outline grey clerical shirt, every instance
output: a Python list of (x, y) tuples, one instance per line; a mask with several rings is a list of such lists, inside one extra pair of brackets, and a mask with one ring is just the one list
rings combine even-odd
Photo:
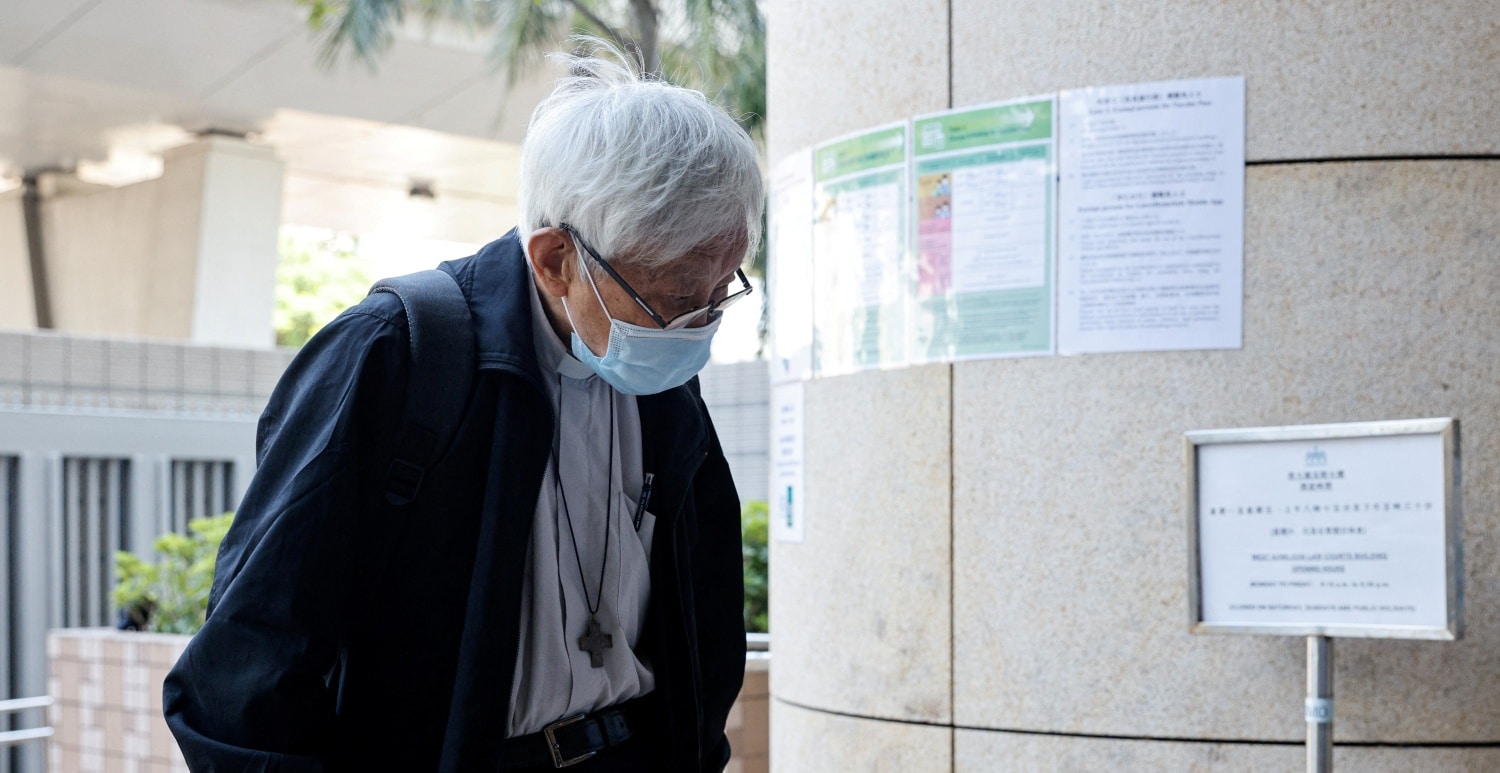
[[(554, 332), (532, 282), (533, 339), (547, 395), (557, 416), (556, 460), (549, 459), (537, 502), (523, 583), (519, 643), (506, 737), (530, 734), (559, 719), (603, 708), (649, 692), (655, 687), (652, 667), (635, 652), (644, 628), (649, 597), (649, 561), (655, 517), (647, 512), (637, 533), (632, 520), (643, 481), (639, 414), (634, 396), (620, 394), (569, 353)], [(590, 618), (585, 593), (597, 606), (601, 632), (613, 636), (613, 646), (603, 651), (603, 668), (592, 668), (590, 653), (579, 648)], [(605, 557), (605, 529), (610, 529)], [(613, 402), (614, 427), (609, 426)]]

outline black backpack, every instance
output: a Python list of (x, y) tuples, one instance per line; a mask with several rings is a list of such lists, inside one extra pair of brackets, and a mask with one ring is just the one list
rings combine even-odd
[(404, 506), (416, 498), (427, 473), (452, 443), (465, 410), (475, 370), (475, 339), (468, 303), (454, 276), (443, 271), (434, 269), (378, 281), (369, 293), (387, 292), (396, 295), (403, 305), (409, 328), (410, 363), (405, 407), (397, 437), (396, 451), (386, 474), (384, 490), (387, 499), (392, 505)]

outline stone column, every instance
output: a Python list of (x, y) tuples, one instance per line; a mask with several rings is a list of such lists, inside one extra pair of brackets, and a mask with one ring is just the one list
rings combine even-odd
[(22, 190), (17, 188), (0, 194), (0, 328), (29, 329), (36, 326), (35, 309), (21, 198)]
[(57, 328), (65, 332), (177, 339), (212, 345), (266, 347), (273, 344), (272, 317), (280, 219), (283, 167), (271, 149), (234, 138), (210, 136), (166, 152), (162, 177), (118, 188), (83, 187), (70, 178), (56, 174), (44, 176), (47, 257)]
[[(167, 155), (164, 181), (179, 173), (186, 177), (182, 190), (190, 202), (193, 191), (198, 191), (197, 229), (182, 234), (181, 255), (193, 255), (196, 269), (192, 293), (191, 341), (226, 346), (271, 346), (274, 341), (272, 322), (284, 167), (270, 148), (224, 137), (214, 137), (180, 148)], [(158, 254), (167, 259), (171, 252), (166, 248)]]
[(776, 0), (768, 13), (771, 162), (803, 146), (915, 113), (1087, 86), (1243, 74), (1248, 86), (1243, 349), (979, 361), (854, 375), (811, 382), (806, 389), (806, 542), (772, 545), (771, 622), (774, 639), (772, 758), (776, 770), (1295, 770), (1302, 765), (1304, 643), (1295, 637), (1197, 637), (1187, 634), (1187, 559), (1182, 434), (1193, 429), (1454, 416), (1462, 421), (1467, 637), (1459, 643), (1338, 640), (1337, 767), (1359, 771), (1500, 769), (1500, 344), (1500, 27), (1491, 4), (1474, 0), (1366, 3), (969, 0), (805, 5)]

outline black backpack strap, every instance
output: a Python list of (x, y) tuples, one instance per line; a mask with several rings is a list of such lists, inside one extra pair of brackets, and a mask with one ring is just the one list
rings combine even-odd
[(386, 475), (384, 489), (387, 499), (396, 506), (408, 504), (417, 497), (425, 476), (453, 441), (466, 406), (475, 368), (475, 340), (468, 303), (455, 277), (436, 269), (378, 281), (369, 292), (388, 292), (397, 296), (404, 308), (409, 327), (410, 359), (405, 406), (393, 459)]

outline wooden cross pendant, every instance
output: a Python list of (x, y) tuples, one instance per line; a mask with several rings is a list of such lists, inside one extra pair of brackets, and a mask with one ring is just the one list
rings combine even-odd
[(596, 617), (591, 615), (586, 634), (578, 639), (580, 649), (589, 652), (590, 656), (591, 666), (595, 668), (602, 668), (604, 664), (603, 657), (604, 650), (612, 647), (612, 635), (603, 633)]

